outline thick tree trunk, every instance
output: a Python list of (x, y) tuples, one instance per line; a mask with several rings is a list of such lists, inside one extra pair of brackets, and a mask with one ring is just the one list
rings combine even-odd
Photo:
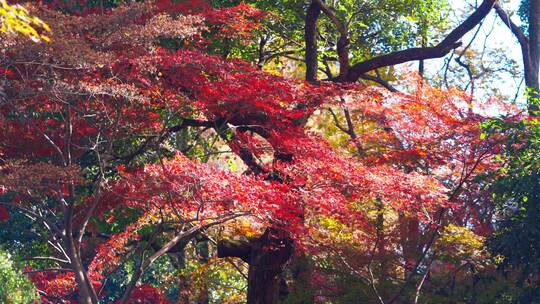
[(306, 81), (317, 81), (318, 62), (317, 39), (318, 32), (317, 31), (317, 24), (318, 18), (321, 12), (320, 6), (316, 3), (312, 2), (308, 8), (306, 13), (305, 28), (305, 38), (306, 48), (305, 52), (306, 74)]
[[(282, 232), (275, 229), (267, 229), (263, 236), (251, 244), (251, 251), (248, 278), (248, 304), (271, 304), (278, 303), (287, 296), (286, 284), (284, 284), (283, 273), (284, 267), (292, 254), (292, 240), (284, 236)], [(283, 284), (285, 288), (282, 288)]]
[(539, 61), (540, 25), (538, 24), (540, 21), (540, 14), (539, 9), (540, 3), (537, 1), (532, 1), (531, 6), (529, 8), (529, 15), (528, 19), (529, 25), (529, 36), (527, 37), (522, 31), (518, 25), (514, 23), (506, 12), (499, 3), (494, 4), (494, 8), (503, 22), (511, 31), (518, 41), (520, 45), (522, 53), (524, 75), (526, 88), (531, 91), (527, 93), (528, 102), (528, 108), (529, 112), (537, 111), (538, 108), (534, 101), (538, 97), (539, 87), (539, 79), (538, 75), (539, 71)]
[(248, 282), (248, 289), (247, 304), (275, 304), (285, 299), (288, 294), (286, 283), (284, 279), (284, 272), (285, 266), (291, 257), (293, 252), (293, 242), (283, 231), (273, 228), (268, 228), (263, 235), (259, 238), (246, 242), (222, 241), (218, 243), (218, 257), (238, 257), (249, 263)]

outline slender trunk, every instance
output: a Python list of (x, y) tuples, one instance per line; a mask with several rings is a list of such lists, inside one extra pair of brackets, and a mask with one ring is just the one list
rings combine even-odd
[(77, 284), (79, 292), (79, 299), (80, 303), (89, 304), (91, 304), (98, 303), (93, 301), (92, 297), (88, 289), (87, 284), (85, 278), (83, 274), (83, 271), (78, 263), (76, 263), (76, 262), (71, 265), (75, 272), (75, 277)]
[(71, 261), (71, 265), (70, 265), (74, 272), (75, 279), (77, 284), (79, 295), (79, 299), (80, 303), (89, 304), (97, 304), (99, 303), (97, 295), (89, 279), (77, 249), (72, 238), (68, 238), (67, 242), (68, 244), (67, 248), (69, 248), (69, 256)]
[(419, 222), (417, 218), (410, 217), (404, 214), (400, 214), (399, 218), (400, 232), (400, 241), (403, 253), (403, 256), (406, 262), (405, 276), (409, 275), (412, 265), (416, 264), (416, 262), (420, 256), (421, 252), (419, 244)]
[(64, 225), (66, 228), (62, 240), (68, 252), (71, 267), (74, 272), (74, 274), (77, 285), (79, 291), (80, 303), (89, 304), (99, 304), (97, 293), (93, 287), (83, 263), (80, 252), (80, 243), (76, 241), (78, 239), (74, 235), (74, 227), (73, 214), (75, 198), (75, 191), (73, 185), (70, 185), (69, 190), (69, 204), (64, 217)]
[(530, 89), (532, 94), (531, 98), (535, 98), (537, 102), (529, 103), (529, 111), (535, 111), (539, 110), (538, 101), (539, 93), (540, 89), (539, 80), (540, 56), (540, 1), (536, 0), (530, 0), (529, 21), (529, 63), (527, 67), (527, 64), (525, 70), (526, 86)]
[(385, 222), (384, 213), (384, 206), (383, 202), (378, 198), (376, 202), (377, 208), (377, 216), (376, 225), (377, 245), (376, 252), (372, 253), (377, 255), (380, 262), (379, 279), (380, 282), (384, 282), (389, 276), (389, 272), (388, 265), (386, 259), (387, 255), (386, 250), (386, 242), (384, 232), (384, 220)]
[[(196, 244), (195, 246), (197, 255), (199, 262), (204, 264), (208, 263), (209, 259), (209, 245), (208, 238), (202, 235), (199, 235), (195, 238)], [(205, 283), (200, 290), (200, 293), (196, 301), (197, 304), (209, 304), (209, 296), (208, 287)]]
[(306, 75), (306, 81), (316, 81), (317, 79), (318, 62), (317, 37), (318, 33), (317, 28), (317, 21), (321, 11), (320, 7), (316, 3), (312, 2), (307, 10), (305, 24), (305, 38), (306, 48), (305, 53)]

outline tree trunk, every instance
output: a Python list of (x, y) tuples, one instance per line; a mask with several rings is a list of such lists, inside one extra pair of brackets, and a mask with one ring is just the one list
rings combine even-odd
[(540, 55), (540, 1), (536, 0), (530, 1), (529, 20), (529, 64), (525, 66), (525, 77), (527, 86), (531, 91), (531, 97), (536, 99), (534, 103), (529, 103), (529, 111), (538, 111), (538, 100), (540, 88), (539, 81)]
[(274, 228), (268, 228), (261, 237), (248, 242), (220, 241), (218, 244), (218, 257), (238, 257), (249, 263), (248, 282), (248, 289), (247, 304), (275, 304), (285, 299), (288, 294), (287, 286), (284, 277), (284, 269), (293, 252), (293, 241), (288, 237), (284, 231)]
[[(209, 262), (209, 245), (208, 238), (202, 235), (197, 235), (195, 238), (195, 247), (199, 263), (205, 264)], [(199, 296), (196, 300), (196, 304), (209, 304), (209, 294), (208, 287), (206, 283), (201, 287)]]
[[(251, 251), (248, 278), (248, 304), (271, 304), (278, 303), (287, 296), (286, 284), (284, 284), (283, 274), (284, 267), (292, 254), (292, 240), (285, 236), (284, 233), (276, 229), (268, 229), (260, 238), (251, 244)], [(282, 288), (283, 284), (286, 288)]]
[(69, 250), (71, 263), (70, 265), (74, 272), (75, 279), (79, 290), (79, 299), (80, 303), (89, 304), (98, 304), (98, 298), (96, 293), (89, 279), (79, 254), (72, 240), (68, 240), (69, 246)]
[(305, 52), (306, 74), (306, 81), (317, 81), (318, 62), (317, 39), (318, 32), (317, 31), (317, 23), (321, 10), (318, 4), (312, 2), (308, 8), (306, 13), (305, 28), (305, 38), (306, 48)]
[(411, 267), (416, 264), (417, 260), (421, 256), (421, 252), (419, 244), (420, 231), (419, 230), (419, 222), (417, 218), (411, 217), (404, 214), (400, 214), (399, 217), (400, 241), (404, 258), (406, 263), (405, 275), (408, 276), (411, 271), (415, 271)]
[(520, 44), (522, 54), (524, 75), (527, 92), (528, 111), (531, 113), (538, 110), (538, 105), (534, 100), (538, 100), (539, 86), (539, 75), (540, 45), (540, 14), (539, 9), (540, 3), (537, 1), (533, 1), (530, 3), (528, 20), (529, 28), (528, 38), (522, 31), (518, 25), (514, 23), (506, 12), (499, 3), (495, 3), (494, 7), (498, 15), (506, 26), (509, 28)]

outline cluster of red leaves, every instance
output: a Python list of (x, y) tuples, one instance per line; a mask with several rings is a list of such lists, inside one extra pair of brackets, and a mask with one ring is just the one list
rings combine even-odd
[[(29, 274), (29, 278), (36, 288), (44, 294), (41, 297), (41, 301), (46, 304), (54, 304), (58, 303), (73, 304), (80, 303), (77, 299), (77, 286), (73, 272), (68, 271), (44, 270), (46, 271), (32, 272)], [(99, 290), (102, 284), (98, 279), (92, 278), (92, 284), (96, 290)], [(26, 267), (26, 271), (32, 271), (32, 267)]]
[(357, 139), (367, 151), (363, 162), (368, 164), (389, 165), (408, 172), (416, 172), (433, 177), (447, 187), (452, 200), (444, 205), (454, 208), (455, 219), (464, 225), (468, 223), (476, 227), (478, 233), (484, 233), (491, 222), (480, 210), (486, 210), (489, 203), (489, 193), (482, 191), (482, 185), (476, 182), (482, 180), (477, 178), (495, 170), (499, 165), (491, 160), (497, 154), (503, 142), (502, 138), (492, 137), (487, 140), (482, 138), (480, 124), (495, 115), (508, 115), (509, 119), (520, 115), (517, 108), (494, 98), (483, 101), (475, 100), (465, 93), (454, 89), (446, 90), (431, 87), (412, 75), (406, 82), (411, 91), (407, 94), (396, 94), (373, 88), (358, 90), (346, 104), (360, 119), (359, 124), (367, 124), (371, 126), (368, 132), (360, 133)]
[[(47, 272), (34, 272), (28, 276), (37, 289), (47, 294), (47, 297), (43, 297), (41, 298), (44, 303), (56, 304), (58, 299), (62, 299), (62, 303), (73, 304), (78, 303), (75, 299), (76, 289), (75, 279), (72, 272), (60, 272), (51, 271)], [(26, 270), (31, 271), (32, 267), (27, 267)]]
[[(108, 43), (93, 34), (100, 25), (92, 24), (86, 40), (95, 42), (87, 50), (104, 49), (110, 61), (103, 63), (100, 54), (92, 53), (76, 72), (59, 69), (59, 80), (55, 87), (46, 86), (47, 71), (37, 75), (33, 65), (22, 65), (17, 69), (34, 80), (14, 79), (13, 91), (32, 89), (19, 103), (1, 106), (0, 154), (10, 158), (54, 159), (58, 153), (50, 142), (63, 151), (70, 145), (74, 158), (78, 158), (101, 139), (116, 144), (131, 136), (144, 136), (161, 132), (167, 127), (162, 112), (213, 122), (231, 129), (232, 137), (223, 139), (244, 162), (248, 153), (257, 158), (247, 166), (260, 166), (259, 174), (243, 175), (196, 162), (182, 156), (127, 171), (119, 167), (120, 176), (110, 191), (101, 197), (96, 213), (101, 215), (114, 209), (138, 209), (143, 214), (136, 222), (98, 246), (89, 268), (92, 279), (101, 280), (120, 263), (131, 241), (136, 240), (138, 229), (162, 219), (206, 223), (217, 222), (233, 214), (245, 214), (261, 227), (276, 225), (287, 228), (299, 241), (311, 228), (316, 229), (313, 218), (333, 218), (353, 229), (373, 234), (373, 228), (363, 207), (379, 200), (394, 210), (423, 221), (428, 230), (431, 215), (440, 208), (448, 207), (446, 192), (459, 180), (464, 167), (490, 171), (491, 162), (482, 153), (494, 151), (491, 143), (479, 140), (478, 124), (486, 117), (471, 110), (471, 100), (459, 92), (435, 90), (426, 85), (418, 86), (413, 94), (387, 94), (355, 85), (334, 86), (318, 86), (284, 79), (261, 71), (248, 63), (238, 60), (227, 60), (198, 51), (185, 49), (175, 52)], [(376, 126), (372, 131), (360, 134), (356, 141), (366, 146), (366, 157), (360, 159), (335, 151), (324, 139), (305, 130), (306, 119), (323, 104), (336, 104), (340, 93), (345, 103)], [(219, 38), (243, 38), (256, 28), (264, 13), (243, 4), (231, 8), (213, 9), (204, 1), (174, 1), (160, 0), (152, 11), (129, 20), (126, 10), (114, 27), (124, 29), (119, 23), (126, 20), (132, 26), (143, 24), (156, 13), (199, 14), (215, 27)], [(35, 276), (36, 285), (54, 296), (65, 297), (74, 292), (72, 275), (42, 273)], [(134, 303), (166, 303), (163, 293), (143, 284), (133, 294)], [(36, 185), (49, 187), (40, 175), (33, 179)], [(116, 18), (114, 10), (99, 18), (110, 21)], [(261, 158), (273, 151), (274, 160), (264, 164)], [(26, 178), (29, 166), (18, 175)], [(71, 103), (67, 110), (63, 98), (67, 97)], [(68, 113), (70, 117), (70, 127), (64, 121)], [(5, 68), (0, 73), (13, 77)], [(23, 113), (35, 113), (29, 120)], [(70, 34), (75, 38), (81, 31), (77, 30)], [(56, 171), (48, 170), (50, 174), (62, 175)]]
[(138, 222), (126, 228), (123, 232), (117, 234), (113, 237), (97, 246), (95, 256), (87, 269), (92, 278), (97, 281), (101, 280), (108, 274), (115, 270), (115, 267), (121, 264), (122, 258), (127, 249), (129, 242), (136, 241), (138, 237), (135, 231), (140, 226)]
[[(2, 206), (0, 206), (0, 222), (4, 222), (8, 220), (9, 220), (10, 216), (9, 210), (6, 208)], [(0, 193), (1, 195), (1, 191)]]
[[(155, 0), (154, 4), (158, 11), (164, 12), (188, 14), (197, 13), (211, 9), (209, 1), (205, 0), (184, 0), (180, 1), (168, 0)], [(101, 13), (102, 7), (94, 1), (82, 0), (50, 0), (45, 2), (50, 9), (70, 12), (71, 14), (85, 16)], [(108, 12), (111, 8), (104, 7), (102, 8)]]
[[(3, 130), (0, 142), (11, 143), (9, 150), (10, 155), (23, 155), (32, 151), (33, 156), (51, 157), (55, 152), (36, 128), (46, 132), (52, 141), (62, 150), (66, 127), (59, 117), (65, 109), (63, 99), (71, 99), (70, 94), (92, 96), (80, 105), (71, 105), (74, 109), (72, 121), (76, 134), (72, 135), (73, 144), (79, 148), (88, 144), (85, 140), (93, 137), (99, 132), (104, 136), (111, 134), (113, 126), (103, 127), (104, 120), (113, 121), (125, 131), (134, 132), (153, 132), (162, 128), (161, 119), (155, 110), (153, 101), (164, 99), (172, 104), (180, 99), (180, 95), (155, 85), (155, 76), (141, 77), (143, 73), (132, 65), (122, 64), (126, 59), (148, 54), (148, 49), (142, 46), (158, 37), (143, 37), (149, 29), (140, 27), (153, 20), (158, 14), (195, 14), (203, 16), (210, 23), (215, 22), (217, 26), (229, 32), (244, 35), (257, 27), (258, 21), (263, 13), (244, 4), (228, 8), (214, 9), (205, 1), (179, 1), (161, 0), (154, 4), (138, 4), (109, 11), (104, 15), (72, 18), (49, 11), (41, 12), (45, 20), (59, 24), (56, 33), (62, 37), (54, 38), (48, 48), (58, 59), (42, 58), (46, 62), (54, 61), (67, 66), (58, 71), (60, 80), (51, 89), (46, 70), (35, 69), (35, 65), (17, 65), (18, 77), (14, 77), (12, 70), (1, 67), (0, 74), (13, 78), (13, 91), (21, 101), (14, 105), (1, 105), (2, 117), (15, 113), (37, 113), (32, 118), (21, 121), (1, 120)], [(9, 56), (18, 57), (13, 61), (37, 62), (46, 52), (40, 51), (32, 56), (28, 55), (27, 46), (21, 46), (20, 52), (13, 46)], [(89, 6), (85, 1), (53, 1), (48, 3), (54, 7), (69, 5), (83, 8)], [(189, 36), (201, 30), (196, 23), (185, 21), (185, 30), (177, 30)], [(132, 80), (141, 80), (136, 88), (114, 79), (119, 75), (111, 73), (117, 73)], [(99, 67), (112, 62), (112, 68), (97, 72), (90, 67)], [(163, 25), (159, 23), (152, 26), (162, 28), (176, 26), (172, 24)], [(122, 34), (95, 34), (110, 30)], [(81, 42), (80, 35), (84, 35), (86, 44)], [(184, 57), (192, 57), (196, 54), (186, 53)], [(96, 114), (95, 119), (82, 118)], [(131, 41), (132, 45), (126, 45), (121, 41)], [(130, 28), (139, 28), (139, 32), (133, 32)], [(77, 42), (80, 47), (72, 49)], [(232, 29), (235, 24), (241, 28)], [(143, 71), (147, 69), (142, 61)]]
[[(333, 151), (322, 138), (304, 132), (303, 120), (321, 104), (332, 95), (333, 86), (319, 87), (285, 80), (262, 72), (247, 63), (235, 60), (226, 61), (220, 58), (195, 51), (182, 50), (174, 53), (163, 50), (147, 58), (128, 61), (116, 66), (126, 78), (122, 80), (149, 92), (158, 91), (168, 96), (183, 96), (183, 103), (195, 106), (205, 119), (220, 120), (238, 126), (257, 126), (245, 132), (240, 130), (228, 143), (232, 151), (241, 156), (244, 148), (257, 157), (261, 150), (273, 150), (275, 156), (286, 155), (285, 160), (278, 159), (264, 168), (268, 178), (277, 171), (285, 183), (276, 181), (271, 185), (261, 180), (265, 175), (258, 177), (240, 177), (225, 171), (219, 171), (183, 160), (179, 162), (183, 171), (176, 171), (171, 180), (167, 181), (169, 167), (176, 164), (169, 162), (164, 168), (156, 165), (146, 167), (138, 181), (124, 173), (124, 180), (132, 190), (116, 190), (126, 198), (120, 203), (147, 210), (168, 205), (189, 213), (198, 210), (204, 201), (213, 201), (212, 205), (204, 205), (209, 215), (217, 216), (234, 206), (255, 215), (265, 211), (274, 224), (280, 219), (302, 218), (306, 210), (321, 215), (337, 217), (345, 223), (366, 227), (367, 221), (363, 212), (352, 212), (355, 203), (379, 199), (389, 202), (396, 209), (424, 217), (426, 211), (433, 212), (436, 206), (444, 205), (443, 187), (436, 180), (418, 173), (406, 173), (382, 162), (377, 166), (366, 166), (356, 160)], [(259, 183), (264, 188), (279, 190), (278, 186), (294, 189), (293, 199), (281, 199), (273, 194), (263, 199), (253, 195), (254, 188), (259, 195), (269, 192), (257, 188)], [(154, 103), (155, 107), (177, 107), (180, 112), (184, 104), (161, 102)], [(300, 225), (289, 225), (292, 231), (301, 232)], [(149, 73), (140, 72), (143, 66), (150, 66)], [(344, 90), (359, 89), (355, 86)], [(158, 74), (159, 81), (152, 80)]]
[(407, 173), (387, 165), (375, 166), (366, 166), (352, 157), (341, 154), (333, 149), (321, 138), (309, 133), (305, 138), (292, 138), (288, 140), (288, 145), (293, 156), (293, 161), (276, 163), (276, 167), (290, 177), (292, 186), (302, 189), (306, 205), (315, 210), (319, 215), (336, 217), (345, 223), (365, 228), (367, 223), (363, 213), (354, 211), (352, 204), (378, 200), (382, 200), (391, 205), (394, 209), (422, 216), (424, 210), (433, 210), (445, 202), (444, 188), (438, 181), (426, 176), (416, 173)]
[(217, 37), (228, 38), (238, 38), (242, 39), (250, 37), (252, 32), (260, 27), (261, 21), (267, 14), (266, 12), (252, 7), (241, 2), (239, 5), (233, 7), (210, 10), (205, 16), (207, 21), (217, 28), (218, 33)]
[(15, 76), (14, 75), (13, 71), (11, 71), (11, 70), (0, 67), (0, 76), (9, 77)]
[(157, 0), (156, 4), (158, 11), (162, 11), (171, 13), (194, 14), (203, 16), (210, 26), (215, 32), (216, 37), (232, 39), (238, 38), (242, 39), (250, 37), (253, 31), (259, 28), (262, 20), (267, 14), (266, 12), (252, 7), (242, 2), (236, 6), (219, 8), (212, 8), (209, 1), (203, 0), (176, 1), (166, 0)]
[[(370, 145), (376, 148), (368, 154), (366, 162), (378, 164), (398, 164), (402, 166), (408, 166), (413, 170), (421, 169), (420, 162), (431, 168), (456, 166), (455, 162), (464, 161), (469, 165), (477, 159), (478, 153), (488, 151), (492, 154), (496, 153), (495, 143), (481, 139), (479, 124), (494, 115), (512, 115), (517, 113), (517, 109), (497, 99), (490, 99), (486, 101), (478, 101), (473, 99), (465, 93), (454, 89), (446, 90), (434, 88), (411, 75), (406, 84), (413, 91), (407, 94), (389, 93), (376, 88), (369, 88), (357, 91), (346, 104), (353, 111), (360, 114), (368, 122), (373, 123), (377, 126), (368, 132), (360, 134), (358, 141), (362, 143), (369, 149)], [(481, 165), (488, 165), (489, 159), (485, 159)]]
[(15, 162), (0, 165), (0, 185), (5, 191), (9, 191), (20, 194), (14, 198), (14, 202), (20, 203), (21, 199), (35, 200), (39, 201), (41, 195), (59, 199), (68, 194), (68, 185), (82, 185), (84, 181), (80, 175), (80, 170), (77, 166), (61, 167), (47, 163), (39, 162), (34, 164), (21, 162)]
[[(254, 66), (239, 60), (224, 60), (217, 56), (208, 55), (194, 50), (182, 50), (175, 52), (161, 50), (159, 54), (131, 61), (128, 69), (134, 71), (143, 71), (150, 63), (152, 73), (134, 75), (130, 82), (142, 87), (149, 91), (156, 91), (155, 87), (149, 88), (148, 84), (158, 85), (159, 92), (169, 92), (170, 96), (176, 96), (180, 93), (189, 98), (199, 108), (211, 117), (221, 117), (232, 123), (239, 121), (264, 123), (273, 124), (285, 121), (290, 124), (291, 120), (298, 119), (308, 112), (299, 105), (304, 108), (320, 99), (322, 88), (301, 84), (262, 72)], [(155, 82), (156, 74), (159, 74), (159, 83)]]
[[(170, 0), (156, 0), (153, 4), (153, 14), (160, 13), (191, 15), (198, 15), (203, 17), (214, 31), (216, 37), (222, 38), (233, 39), (238, 38), (242, 39), (249, 38), (254, 30), (258, 29), (263, 18), (267, 15), (264, 11), (256, 9), (242, 2), (236, 6), (219, 8), (212, 8), (210, 1), (206, 0), (184, 0), (180, 1)], [(95, 14), (100, 14), (103, 10), (108, 14), (112, 9), (96, 5), (95, 1), (81, 0), (54, 0), (47, 3), (49, 8), (56, 10), (60, 10), (69, 12), (74, 15), (87, 16)]]
[(293, 229), (299, 225), (298, 195), (289, 185), (263, 180), (256, 176), (240, 175), (226, 170), (189, 160), (185, 156), (178, 154), (173, 160), (164, 160), (162, 164), (145, 165), (144, 169), (133, 172), (121, 172), (121, 178), (114, 192), (122, 200), (121, 205), (143, 210), (172, 209), (182, 213), (187, 218), (193, 218), (201, 222), (218, 220), (226, 215), (235, 213), (253, 216), (265, 222), (281, 222), (289, 226)]
[(195, 14), (207, 11), (212, 9), (209, 1), (205, 0), (191, 0), (181, 1), (161, 0), (157, 0), (156, 3), (158, 10), (166, 12), (174, 13), (191, 14)]
[(113, 270), (128, 249), (128, 243), (137, 239), (137, 229), (160, 220), (175, 222), (188, 221), (202, 225), (218, 222), (232, 215), (248, 216), (264, 227), (273, 223), (289, 227), (291, 231), (299, 233), (302, 228), (301, 211), (299, 207), (300, 198), (299, 193), (287, 185), (275, 182), (265, 181), (255, 176), (240, 175), (221, 169), (192, 161), (181, 155), (177, 155), (173, 160), (164, 160), (162, 164), (147, 165), (142, 169), (131, 172), (121, 171), (121, 176), (113, 190), (102, 198), (103, 202), (99, 209), (106, 210), (127, 207), (145, 211), (136, 222), (98, 246), (95, 256), (89, 268), (92, 275), (97, 278)]
[(131, 304), (168, 304), (170, 303), (167, 299), (162, 291), (147, 284), (142, 284), (144, 285), (137, 286), (127, 303)]

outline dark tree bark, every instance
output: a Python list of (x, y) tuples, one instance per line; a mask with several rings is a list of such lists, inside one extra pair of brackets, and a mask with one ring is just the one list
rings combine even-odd
[(306, 80), (311, 81), (316, 80), (316, 74), (318, 66), (317, 55), (317, 21), (322, 9), (329, 18), (331, 18), (340, 34), (340, 41), (338, 41), (338, 55), (340, 59), (340, 77), (337, 79), (342, 82), (355, 82), (368, 72), (379, 68), (403, 63), (412, 61), (430, 59), (443, 57), (453, 50), (461, 45), (460, 39), (467, 33), (479, 24), (489, 13), (497, 0), (484, 0), (481, 4), (470, 16), (451, 32), (436, 46), (428, 47), (411, 48), (372, 58), (368, 60), (355, 64), (351, 67), (342, 65), (348, 62), (348, 54), (344, 54), (349, 43), (347, 36), (346, 27), (343, 26), (344, 23), (338, 20), (331, 10), (325, 6), (322, 0), (313, 0), (307, 10), (305, 25), (305, 33), (306, 51), (305, 58), (307, 67), (306, 74)]
[(348, 47), (349, 43), (347, 26), (337, 18), (333, 10), (324, 4), (323, 0), (313, 0), (312, 5), (317, 5), (324, 14), (332, 21), (340, 35), (340, 36), (336, 44), (336, 50), (340, 67), (339, 75), (338, 79), (345, 79), (348, 74), (350, 65), (349, 64), (349, 51)]
[[(197, 256), (200, 263), (204, 264), (208, 263), (210, 255), (209, 254), (209, 242), (208, 238), (201, 234), (200, 234), (195, 237), (195, 247)], [(206, 283), (204, 283), (204, 286), (201, 291), (196, 301), (196, 304), (209, 304), (209, 294), (208, 287)]]
[(529, 2), (531, 6), (529, 13), (529, 39), (530, 61), (531, 71), (528, 71), (529, 84), (527, 86), (533, 90), (535, 97), (539, 97), (540, 88), (539, 81), (540, 55), (540, 1), (536, 0), (533, 0)]
[(293, 252), (293, 242), (283, 230), (268, 227), (264, 234), (259, 238), (244, 242), (242, 241), (230, 241), (226, 240), (218, 242), (218, 257), (238, 257), (245, 261), (249, 264), (248, 279), (248, 289), (247, 304), (275, 304), (285, 299), (288, 294), (287, 286), (284, 277), (284, 272), (285, 266), (291, 257)]
[(321, 12), (320, 6), (313, 1), (307, 10), (305, 24), (305, 39), (306, 49), (305, 53), (306, 73), (306, 80), (312, 82), (317, 80), (318, 61), (317, 42), (317, 21), (319, 16)]
[(496, 0), (484, 0), (480, 6), (462, 23), (446, 36), (440, 43), (435, 46), (431, 47), (412, 48), (380, 56), (355, 64), (350, 69), (346, 81), (351, 82), (357, 81), (364, 73), (383, 67), (390, 66), (407, 62), (412, 61), (430, 59), (443, 57), (451, 51), (461, 45), (460, 39), (467, 33), (479, 24), (487, 15), (495, 4)]
[(499, 3), (495, 3), (494, 7), (498, 15), (504, 24), (509, 28), (520, 44), (522, 54), (523, 62), (524, 75), (526, 87), (532, 90), (530, 95), (528, 97), (528, 108), (530, 112), (538, 110), (538, 107), (533, 100), (538, 98), (540, 90), (539, 79), (540, 41), (540, 3), (537, 1), (531, 1), (531, 5), (529, 15), (529, 37), (526, 36), (517, 25), (513, 22), (508, 14), (504, 10)]

